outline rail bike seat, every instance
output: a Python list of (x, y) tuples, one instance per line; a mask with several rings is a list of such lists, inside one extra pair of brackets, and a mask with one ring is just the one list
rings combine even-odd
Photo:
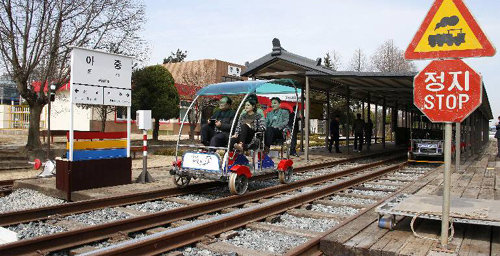
[(248, 149), (246, 150), (252, 150), (256, 151), (258, 150), (262, 150), (263, 141), (264, 137), (264, 132), (256, 132), (253, 137), (251, 142), (250, 142), (247, 147)]

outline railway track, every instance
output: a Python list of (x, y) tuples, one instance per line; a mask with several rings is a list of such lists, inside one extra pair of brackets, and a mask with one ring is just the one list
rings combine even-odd
[[(234, 196), (222, 198), (207, 202), (186, 206), (165, 211), (113, 222), (66, 232), (24, 240), (4, 245), (0, 247), (0, 255), (27, 255), (37, 251), (43, 253), (69, 248), (105, 239), (117, 233), (126, 234), (165, 225), (177, 221), (191, 218), (233, 207), (235, 207), (279, 195), (285, 193), (289, 193), (299, 188), (325, 182), (329, 180), (348, 175), (352, 175), (368, 168), (373, 168), (384, 164), (388, 161), (385, 160), (329, 174), (302, 180), (289, 184), (262, 189), (240, 196)], [(387, 169), (363, 178), (369, 179), (395, 169)], [(344, 186), (350, 185), (361, 182), (362, 178), (355, 178), (350, 183), (344, 182)], [(319, 194), (315, 193), (309, 194), (310, 200), (314, 200), (313, 195), (319, 195), (326, 192), (324, 191)], [(339, 190), (342, 186), (338, 187), (331, 187), (332, 191)], [(297, 199), (289, 202), (289, 205), (298, 203)], [(396, 169), (401, 167), (401, 165), (391, 167)]]
[[(0, 226), (7, 226), (32, 221), (37, 221), (47, 219), (57, 215), (57, 217), (87, 212), (104, 208), (125, 205), (135, 204), (149, 201), (162, 199), (168, 197), (194, 193), (221, 186), (225, 186), (225, 183), (215, 182), (208, 182), (206, 183), (194, 184), (184, 188), (172, 188), (149, 191), (141, 193), (123, 195), (99, 199), (88, 200), (32, 209), (4, 213), (0, 213)], [(297, 173), (306, 172), (310, 170), (327, 167), (360, 160), (372, 157), (375, 157), (375, 154), (355, 157), (315, 164), (297, 168), (293, 171)], [(271, 173), (253, 177), (251, 180), (262, 180), (274, 178), (275, 174)], [(0, 187), (3, 184), (13, 184), (14, 180), (0, 182)], [(398, 151), (377, 155), (393, 154)]]
[[(140, 239), (131, 240), (99, 250), (93, 251), (86, 255), (154, 255), (176, 249), (180, 247), (202, 241), (208, 236), (214, 236), (246, 225), (286, 211), (312, 202), (323, 198), (336, 192), (350, 188), (355, 187), (360, 184), (381, 176), (390, 172), (400, 169), (406, 165), (406, 163), (399, 163), (393, 165), (366, 172), (335, 184), (323, 186), (313, 191), (282, 197), (254, 206), (237, 210), (233, 212), (201, 221), (162, 232)], [(354, 169), (362, 170), (379, 166), (386, 163), (385, 161), (353, 168)], [(309, 185), (316, 184), (318, 182), (309, 183), (313, 180), (308, 180), (303, 182)], [(322, 177), (322, 182), (328, 181), (328, 178)]]

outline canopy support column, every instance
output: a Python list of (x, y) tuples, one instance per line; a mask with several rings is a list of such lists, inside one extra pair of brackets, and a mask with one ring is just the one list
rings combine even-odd
[(365, 114), (365, 103), (363, 100), (362, 103), (361, 107), (362, 117), (363, 121), (366, 121)]
[(305, 155), (306, 161), (309, 161), (309, 144), (310, 124), (310, 89), (309, 78), (310, 77), (306, 76), (306, 102), (305, 121)]
[(378, 123), (379, 125), (378, 118), (378, 105), (376, 102), (375, 106), (374, 115), (375, 122), (374, 123), (374, 144), (377, 144), (378, 132)]
[(350, 136), (349, 138), (350, 132), (350, 125), (349, 127), (350, 119), (350, 91), (349, 86), (347, 86), (346, 107), (346, 114), (347, 112), (346, 118), (345, 129), (344, 129), (346, 132), (346, 143), (347, 153), (349, 153), (350, 149), (349, 144), (350, 146)]
[(303, 152), (304, 152), (304, 131), (305, 111), (304, 113), (305, 107), (305, 88), (303, 84), (302, 86), (301, 101), (302, 107), (300, 111), (301, 111), (300, 126), (301, 138), (300, 151)]
[[(371, 95), (372, 94), (368, 93), (367, 104), (367, 109), (366, 114), (367, 112), (367, 120), (370, 120), (371, 118)], [(368, 145), (372, 144), (370, 140), (370, 144), (366, 144)], [(369, 132), (373, 133), (373, 131), (373, 130)], [(373, 135), (372, 133), (372, 137), (373, 137)], [(372, 122), (373, 124), (373, 119)], [(371, 138), (369, 139), (371, 140)], [(365, 141), (366, 143), (366, 140)]]
[(382, 110), (382, 145), (385, 150), (386, 147), (386, 127), (385, 123), (386, 117), (386, 100), (384, 97), (383, 101)]
[(327, 99), (327, 109), (326, 113), (327, 117), (326, 130), (325, 135), (326, 133), (325, 145), (328, 150), (328, 146), (331, 134), (330, 133), (330, 124), (331, 120), (330, 105), (330, 90), (328, 90), (326, 91)]

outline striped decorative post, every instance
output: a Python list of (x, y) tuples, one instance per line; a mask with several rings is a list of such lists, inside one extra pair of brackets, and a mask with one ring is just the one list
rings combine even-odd
[(147, 142), (147, 131), (145, 128), (143, 131), (143, 170), (137, 180), (137, 182), (144, 183), (151, 182), (155, 181), (154, 180), (147, 170), (147, 155), (148, 151)]

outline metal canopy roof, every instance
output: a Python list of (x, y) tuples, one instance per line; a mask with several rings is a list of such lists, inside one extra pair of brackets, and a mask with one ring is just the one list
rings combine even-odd
[[(304, 85), (306, 76), (309, 77), (310, 87), (312, 90), (329, 91), (343, 96), (347, 96), (348, 87), (350, 98), (367, 101), (370, 96), (370, 103), (382, 105), (384, 98), (388, 107), (393, 107), (397, 106), (400, 110), (418, 110), (413, 104), (413, 82), (414, 76), (418, 73), (412, 72), (399, 72), (395, 73), (379, 72), (334, 71), (321, 65), (321, 58), (315, 61), (311, 59), (289, 52), (282, 48), (278, 39), (273, 39), (273, 52), (262, 57), (247, 65), (247, 70), (241, 75), (243, 76), (270, 79), (275, 78), (288, 78), (293, 79)], [(480, 107), (480, 110), (486, 118), (492, 119), (493, 118), (486, 92), (483, 86), (483, 103)]]

